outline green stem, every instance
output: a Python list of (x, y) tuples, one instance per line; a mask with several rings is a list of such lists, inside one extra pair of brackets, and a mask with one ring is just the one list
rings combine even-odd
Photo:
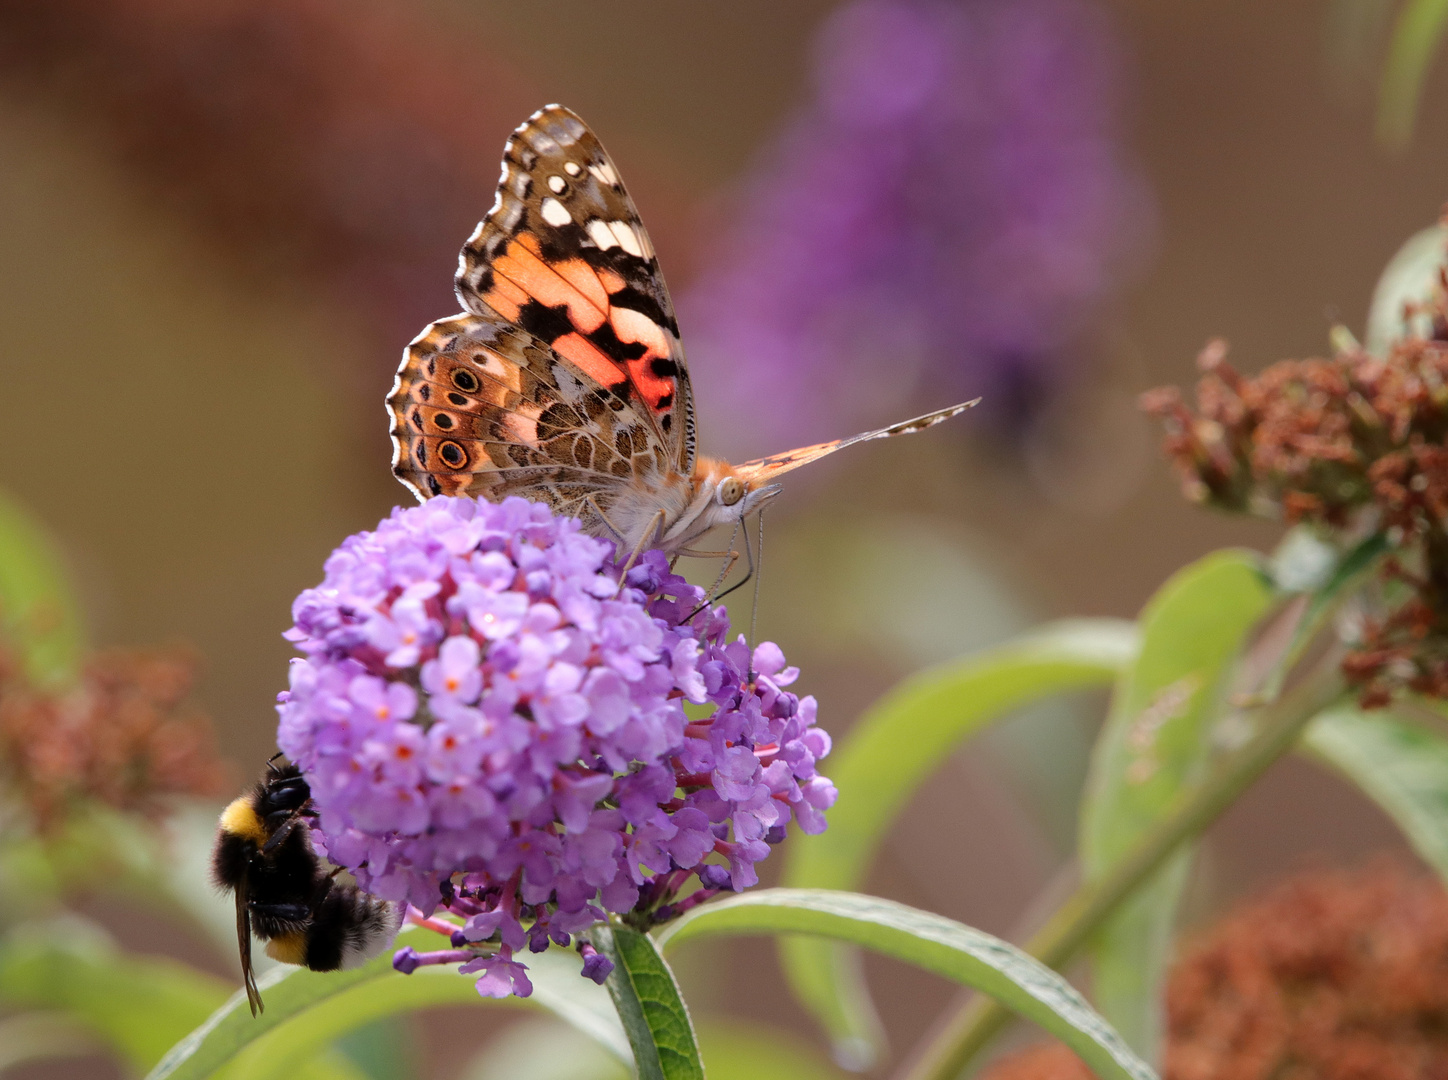
[[(1268, 767), (1291, 748), (1308, 722), (1345, 693), (1345, 685), (1339, 671), (1340, 654), (1334, 649), (1290, 692), (1254, 712), (1254, 737), (1221, 758), (1206, 780), (1181, 794), (1159, 823), (1102, 879), (1082, 884), (1025, 945), (1024, 950), (1054, 969), (1062, 968), (1121, 904), (1156, 872), (1182, 843), (1202, 832)], [(938, 1030), (927, 1046), (902, 1068), (897, 1080), (953, 1080), (1012, 1016), (992, 999), (977, 994), (969, 998)]]

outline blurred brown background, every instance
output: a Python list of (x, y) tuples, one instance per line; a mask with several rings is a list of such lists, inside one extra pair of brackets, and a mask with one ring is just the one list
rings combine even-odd
[[(730, 3), (436, 0), (423, 4), (214, 5), (215, 33), (199, 36), (183, 3), (0, 2), (0, 482), (50, 525), (79, 576), (98, 643), (194, 642), (206, 660), (203, 698), (244, 772), (272, 752), (272, 697), (285, 683), (289, 605), (336, 543), (410, 496), (392, 480), (382, 403), (400, 348), (427, 320), (451, 313), (455, 250), (490, 203), (502, 141), (531, 109), (557, 99), (587, 117), (621, 164), (678, 295), (703, 265), (727, 195), (805, 91), (807, 42), (833, 5), (819, 0)], [(1321, 351), (1332, 319), (1360, 327), (1376, 274), (1405, 237), (1434, 219), (1448, 194), (1448, 72), (1431, 78), (1413, 145), (1392, 155), (1373, 142), (1371, 96), (1384, 7), (1364, 1), (1110, 0), (1105, 6), (1120, 46), (1126, 148), (1155, 196), (1153, 239), (1082, 345), (1077, 381), (1018, 433), (982, 435), (969, 425), (854, 451), (845, 466), (794, 482), (771, 519), (758, 630), (782, 644), (836, 734), (901, 674), (1060, 614), (1131, 616), (1169, 572), (1217, 545), (1271, 545), (1275, 531), (1214, 517), (1183, 502), (1155, 453), (1155, 435), (1133, 409), (1139, 390), (1191, 379), (1193, 355), (1211, 335), (1227, 337), (1242, 368)], [(1081, 758), (1098, 701), (1031, 718), (949, 763), (908, 813), (872, 883), (875, 890), (1004, 933), (1061, 861)], [(1386, 821), (1343, 785), (1298, 761), (1279, 766), (1213, 833), (1195, 905), (1200, 912), (1303, 860), (1349, 861), (1396, 841)], [(777, 982), (768, 948), (754, 942), (686, 964), (685, 976), (705, 1006), (809, 1032)], [(940, 983), (882, 963), (877, 980), (895, 1047), (909, 1046), (948, 996)], [(702, 443), (754, 455), (782, 448), (730, 441), (731, 417), (700, 402)], [(439, 1050), (430, 1070), (438, 1076), (454, 1059)]]

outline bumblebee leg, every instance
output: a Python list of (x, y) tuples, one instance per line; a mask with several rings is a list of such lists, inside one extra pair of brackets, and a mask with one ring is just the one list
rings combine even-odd
[(246, 890), (244, 881), (236, 893), (237, 928), (239, 953), (244, 985), (251, 1013), (255, 1017), (264, 1010), (264, 1004), (256, 984), (252, 961), (252, 930), (249, 906), (245, 897)]
[[(264, 903), (253, 900), (248, 905), (251, 914), (255, 916), (259, 923), (263, 921), (285, 924), (305, 924), (312, 917), (312, 906), (305, 903)], [(275, 936), (263, 932), (259, 936)]]
[(261, 856), (269, 855), (282, 844), (295, 828), (301, 823), (304, 816), (300, 811), (289, 811), (286, 819), (276, 826), (264, 845), (258, 850)]

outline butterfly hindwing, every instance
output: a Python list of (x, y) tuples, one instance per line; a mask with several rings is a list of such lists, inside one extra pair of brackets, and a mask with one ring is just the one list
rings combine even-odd
[(432, 324), (410, 344), (387, 402), (392, 423), (394, 473), (422, 499), (435, 495), (474, 495), (496, 500), (513, 493), (548, 502), (558, 511), (589, 518), (595, 506), (610, 506), (620, 488), (641, 475), (666, 469), (666, 454), (641, 410), (588, 376), (528, 332), (493, 315), (462, 314)]
[(535, 336), (599, 385), (614, 392), (639, 411), (668, 455), (671, 469), (688, 477), (694, 466), (694, 422), (689, 380), (673, 310), (651, 243), (616, 168), (593, 133), (573, 112), (559, 106), (548, 106), (519, 127), (507, 143), (496, 202), (462, 250), (455, 286), (464, 308), (479, 315), (501, 317)]

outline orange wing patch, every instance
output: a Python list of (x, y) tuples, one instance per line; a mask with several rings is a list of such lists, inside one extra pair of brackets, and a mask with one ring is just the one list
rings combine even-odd
[(563, 335), (552, 342), (554, 350), (582, 370), (601, 385), (608, 387), (615, 386), (628, 377), (626, 371), (605, 356), (589, 338), (579, 333), (574, 332)]
[(594, 134), (569, 110), (550, 105), (517, 129), (507, 145), (496, 204), (464, 247), (455, 285), (463, 306), (477, 314), (499, 316), (552, 347), (583, 374), (637, 408), (666, 452), (671, 472), (690, 476), (694, 462), (692, 399), (676, 322), (652, 245), (616, 169)]
[(493, 261), (493, 275), (509, 280), (526, 294), (549, 308), (565, 307), (570, 322), (582, 332), (592, 333), (604, 322), (608, 314), (608, 297), (596, 274), (579, 258), (556, 263), (547, 262), (540, 255), (540, 244), (535, 236), (523, 234), (508, 244), (505, 254)]

